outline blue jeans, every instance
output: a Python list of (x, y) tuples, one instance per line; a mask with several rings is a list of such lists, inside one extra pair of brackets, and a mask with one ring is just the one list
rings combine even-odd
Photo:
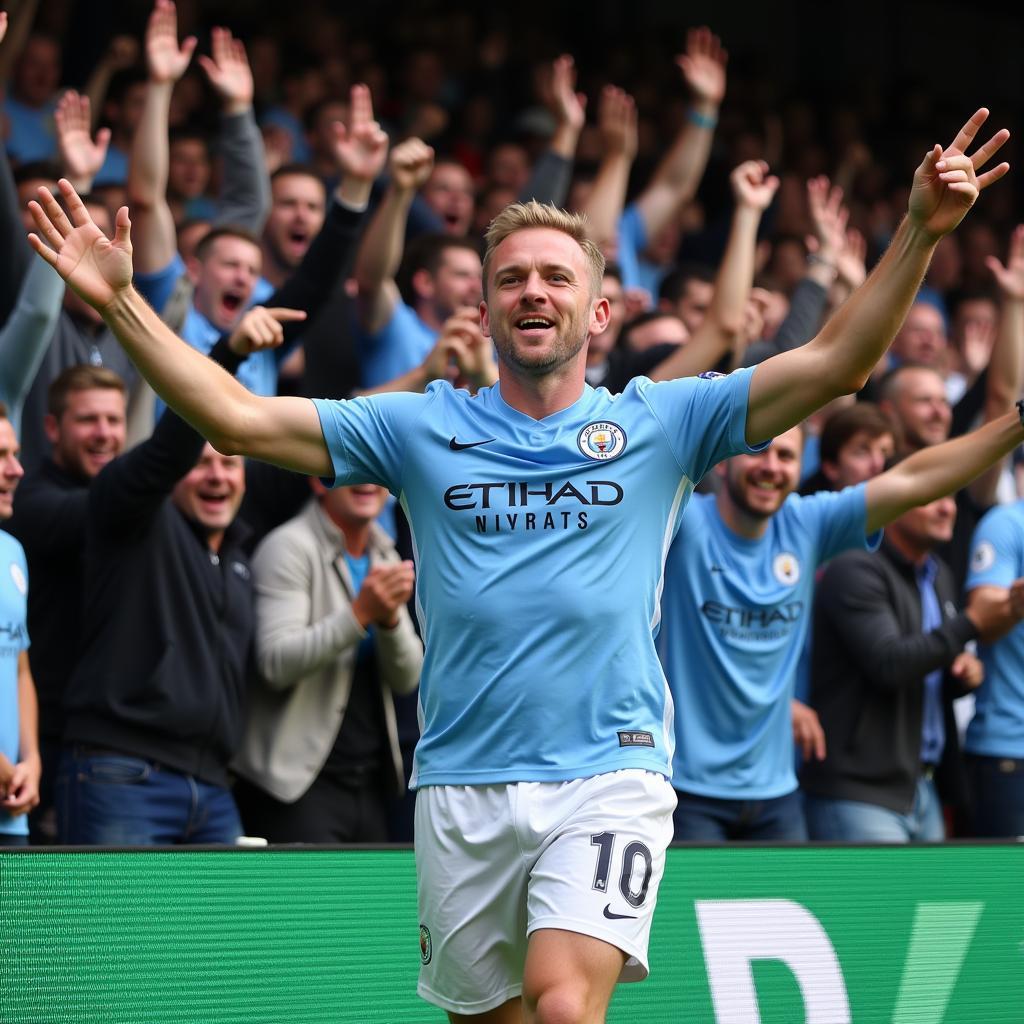
[(974, 755), (967, 755), (965, 759), (972, 793), (974, 833), (979, 837), (994, 838), (1024, 837), (1024, 760)]
[(56, 801), (61, 842), (74, 845), (109, 845), (118, 846), (233, 843), (243, 832), (232, 794), (226, 788), (209, 784), (145, 759), (115, 752), (75, 746), (64, 749), (56, 782)]
[(917, 783), (913, 806), (909, 813), (900, 813), (878, 805), (865, 802), (806, 796), (805, 805), (808, 827), (812, 839), (826, 841), (844, 841), (878, 843), (897, 843), (941, 841), (945, 838), (945, 828), (941, 805), (934, 783), (931, 779), (920, 777)]
[(708, 797), (676, 790), (677, 806), (674, 815), (674, 841), (721, 842), (732, 840), (759, 841), (806, 841), (807, 837), (800, 791), (796, 791), (779, 797), (760, 800), (739, 800)]

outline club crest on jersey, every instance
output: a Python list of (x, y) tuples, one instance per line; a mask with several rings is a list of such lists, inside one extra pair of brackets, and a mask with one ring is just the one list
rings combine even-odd
[(597, 461), (606, 461), (622, 454), (626, 445), (626, 436), (624, 430), (616, 424), (608, 421), (596, 421), (586, 425), (579, 433), (577, 441), (579, 449), (584, 456)]
[(18, 563), (12, 562), (9, 567), (11, 578), (20, 594), (24, 596), (27, 595), (27, 580), (23, 571)]
[(773, 562), (773, 572), (778, 582), (787, 585), (793, 585), (797, 583), (800, 577), (800, 566), (796, 557), (792, 553), (784, 552), (776, 556)]
[(975, 548), (971, 558), (970, 567), (971, 571), (976, 572), (983, 572), (990, 568), (995, 562), (996, 558), (995, 547), (988, 541), (982, 541)]

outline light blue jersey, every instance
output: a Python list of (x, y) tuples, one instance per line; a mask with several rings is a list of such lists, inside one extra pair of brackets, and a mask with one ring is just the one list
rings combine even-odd
[[(20, 722), (18, 692), (18, 663), (20, 655), (29, 645), (27, 626), (27, 565), (22, 545), (8, 533), (0, 531), (0, 750), (13, 765), (20, 760)], [(28, 833), (27, 815), (10, 816), (0, 809), (0, 833), (24, 835)]]
[[(985, 756), (1017, 759), (1024, 758), (1024, 622), (1017, 625), (994, 644), (979, 644), (979, 653), (985, 668), (985, 680), (975, 694), (975, 714), (968, 726), (964, 748), (968, 752)], [(972, 541), (972, 550), (965, 590), (987, 585), (1008, 588), (1014, 580), (1024, 575), (1024, 502), (993, 508), (979, 523)]]
[(639, 377), (619, 396), (587, 387), (574, 405), (538, 421), (506, 405), (496, 385), (473, 396), (438, 381), (424, 394), (390, 394), (345, 401), (315, 402), (339, 484), (379, 482), (399, 497), (411, 523), (418, 570), (416, 600), (426, 648), (420, 691), (421, 739), (416, 752), (413, 785), (570, 780), (628, 767), (670, 774), (672, 702), (653, 646), (665, 554), (694, 484), (715, 462), (747, 448), (744, 437), (751, 369), (729, 375), (654, 383)]
[(722, 799), (771, 799), (796, 790), (790, 703), (794, 694), (796, 668), (809, 625), (816, 566), (848, 548), (878, 545), (881, 533), (865, 541), (866, 512), (864, 484), (837, 492), (823, 492), (810, 496), (790, 495), (770, 521), (765, 535), (755, 540), (736, 535), (721, 520), (714, 495), (697, 495), (689, 505), (668, 557), (662, 606), (662, 627), (656, 643), (676, 704), (673, 785), (679, 790)]

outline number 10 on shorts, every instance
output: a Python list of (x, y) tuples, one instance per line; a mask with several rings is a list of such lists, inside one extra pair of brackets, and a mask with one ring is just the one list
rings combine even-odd
[[(632, 908), (640, 908), (646, 899), (653, 870), (653, 860), (650, 850), (643, 842), (633, 840), (624, 847), (618, 881), (620, 894)], [(591, 845), (599, 847), (592, 888), (603, 893), (607, 893), (616, 836), (615, 832), (604, 832), (591, 835)]]

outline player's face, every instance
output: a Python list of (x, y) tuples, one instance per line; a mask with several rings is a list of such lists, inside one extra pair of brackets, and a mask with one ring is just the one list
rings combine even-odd
[(892, 402), (893, 408), (902, 427), (908, 448), (915, 449), (943, 442), (949, 437), (952, 416), (943, 381), (938, 374), (927, 369), (908, 369), (900, 373), (898, 390)]
[(387, 489), (376, 485), (369, 484), (341, 487), (325, 492), (323, 499), (323, 507), (334, 521), (360, 526), (371, 522), (379, 516), (387, 497)]
[(126, 419), (125, 398), (121, 391), (111, 388), (91, 388), (68, 392), (66, 406), (58, 421), (47, 418), (47, 431), (53, 443), (53, 458), (57, 465), (69, 472), (88, 479), (95, 477), (101, 469), (122, 452), (126, 437)]
[(736, 455), (725, 463), (725, 485), (732, 503), (745, 514), (756, 519), (767, 518), (776, 513), (789, 494), (793, 492), (799, 483), (803, 436), (801, 428), (795, 427), (777, 437), (766, 450), (755, 455)]
[(601, 332), (607, 323), (608, 305), (606, 299), (593, 299), (588, 263), (580, 246), (566, 233), (546, 228), (532, 228), (515, 232), (503, 240), (493, 253), (486, 301), (480, 305), (483, 334), (492, 337), (501, 363), (534, 376), (543, 376), (565, 366), (578, 356), (589, 336)]
[(840, 449), (835, 463), (822, 466), (836, 490), (864, 482), (878, 475), (884, 470), (886, 462), (895, 453), (895, 444), (893, 436), (889, 432), (872, 438), (865, 430), (855, 432)]
[(325, 214), (325, 189), (320, 181), (307, 174), (288, 174), (276, 178), (272, 185), (272, 208), (264, 229), (265, 241), (275, 260), (284, 267), (291, 268), (297, 267), (323, 223)]
[(218, 453), (210, 444), (206, 444), (195, 467), (176, 484), (172, 492), (172, 501), (185, 515), (212, 533), (223, 533), (235, 518), (245, 492), (244, 459), (240, 456), (228, 456)]
[(20, 448), (13, 427), (8, 419), (2, 418), (0, 422), (0, 521), (12, 517), (14, 492), (24, 472), (18, 457)]
[(255, 285), (261, 270), (261, 254), (259, 248), (243, 238), (224, 236), (214, 240), (200, 262), (196, 279), (195, 302), (197, 309), (220, 330), (230, 330), (236, 325), (248, 306)]

